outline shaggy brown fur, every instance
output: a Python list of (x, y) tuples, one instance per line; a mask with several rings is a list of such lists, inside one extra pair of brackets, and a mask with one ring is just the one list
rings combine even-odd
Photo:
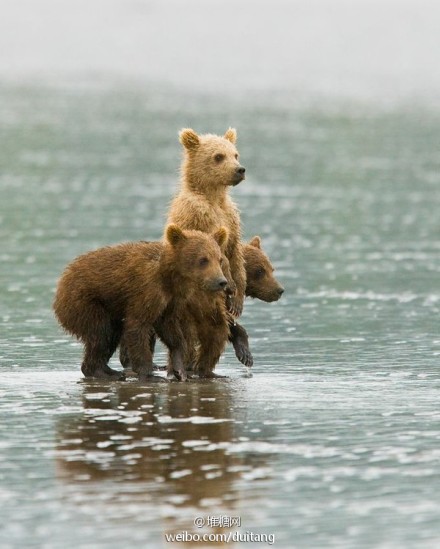
[(248, 243), (243, 245), (243, 252), (245, 260), (246, 272), (246, 296), (259, 299), (266, 302), (270, 302), (277, 301), (283, 293), (284, 289), (279, 283), (274, 276), (274, 269), (269, 259), (261, 247), (261, 240), (259, 236), (255, 236)]
[[(179, 326), (184, 326), (186, 341), (188, 341), (188, 355), (184, 360), (188, 370), (192, 370), (196, 362), (202, 364), (204, 353), (200, 348), (196, 351), (199, 339), (195, 325), (195, 318), (191, 315), (191, 311), (198, 317), (198, 324), (203, 324), (208, 331), (211, 317), (216, 319), (211, 327), (216, 333), (214, 334), (218, 341), (217, 348), (213, 345), (211, 352), (207, 351), (205, 364), (209, 371), (213, 370), (212, 363), (218, 361), (215, 356), (220, 356), (224, 346), (223, 318), (224, 310), (223, 305), (217, 301), (217, 297), (205, 305), (199, 300), (195, 305), (191, 304), (192, 309), (188, 311), (185, 306), (179, 309), (175, 306), (169, 308), (161, 321), (161, 328), (162, 334), (171, 333)], [(246, 269), (247, 284), (246, 289), (246, 296), (258, 299), (267, 302), (277, 301), (285, 291), (273, 275), (274, 269), (269, 259), (261, 247), (261, 239), (257, 235), (247, 243), (241, 243)], [(253, 366), (253, 358), (249, 348), (248, 336), (244, 327), (237, 323), (232, 322), (229, 326), (230, 332), (228, 338), (234, 348), (238, 360), (248, 367)], [(127, 370), (130, 366), (129, 357), (123, 344), (121, 343), (120, 357), (121, 363)], [(226, 277), (227, 271), (227, 262), (223, 261), (222, 269)], [(154, 353), (155, 338), (153, 333), (150, 347)], [(203, 337), (203, 341), (209, 341), (209, 338)]]
[(215, 367), (228, 341), (229, 334), (228, 317), (224, 295), (219, 294), (213, 297), (205, 294), (194, 295), (193, 298), (184, 302), (173, 301), (155, 325), (155, 329), (161, 340), (165, 342), (169, 347), (174, 341), (185, 340), (186, 346), (179, 346), (185, 351), (179, 357), (177, 369), (175, 360), (168, 360), (168, 378), (176, 377), (181, 380), (186, 380), (187, 376), (186, 372), (189, 362), (193, 367), (194, 372), (201, 378), (218, 377), (214, 372)]
[[(221, 269), (221, 248), (227, 240), (227, 231), (221, 227), (213, 236), (197, 231), (183, 231), (175, 225), (169, 225), (166, 230), (165, 243), (129, 243), (103, 248), (80, 256), (67, 267), (59, 281), (54, 303), (54, 311), (63, 328), (83, 342), (85, 349), (82, 371), (86, 377), (121, 379), (124, 375), (109, 368), (108, 362), (120, 342), (122, 334), (127, 348), (130, 364), (141, 380), (152, 375), (151, 335), (158, 320), (172, 301), (176, 303), (195, 300), (197, 295), (206, 296), (207, 302), (219, 292), (224, 300), (225, 278)], [(180, 371), (185, 341), (182, 337), (173, 341), (164, 341), (169, 347), (172, 369)]]
[[(267, 256), (261, 248), (261, 240), (259, 236), (255, 236), (246, 244), (242, 244), (243, 255), (245, 260), (246, 274), (246, 296), (259, 299), (266, 302), (277, 301), (283, 293), (284, 289), (275, 278), (273, 273), (274, 269)], [(244, 327), (237, 323), (231, 323), (229, 340), (233, 345), (237, 357), (240, 362), (249, 367), (253, 365), (253, 358), (249, 347), (248, 336)]]

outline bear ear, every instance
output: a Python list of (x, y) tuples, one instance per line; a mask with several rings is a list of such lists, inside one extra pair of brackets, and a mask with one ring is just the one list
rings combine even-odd
[(226, 132), (224, 135), (224, 138), (234, 144), (236, 143), (237, 139), (237, 133), (235, 129), (230, 127)]
[(183, 231), (176, 225), (172, 224), (167, 227), (166, 232), (166, 238), (170, 244), (174, 247), (185, 240), (187, 238)]
[(188, 150), (195, 150), (199, 147), (200, 143), (199, 137), (195, 131), (189, 128), (185, 128), (180, 131), (179, 136), (180, 143)]
[(222, 250), (224, 249), (227, 243), (229, 236), (228, 230), (224, 227), (220, 227), (217, 231), (215, 231), (212, 235), (214, 239)]
[(261, 239), (259, 236), (255, 236), (249, 241), (249, 245), (256, 248), (261, 249)]

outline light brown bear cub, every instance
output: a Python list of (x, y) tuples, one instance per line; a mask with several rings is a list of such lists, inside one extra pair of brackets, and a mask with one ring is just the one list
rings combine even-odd
[(184, 148), (184, 156), (181, 172), (181, 189), (172, 202), (168, 217), (168, 223), (173, 223), (183, 229), (191, 229), (211, 233), (222, 226), (227, 228), (229, 236), (225, 254), (229, 262), (233, 281), (228, 281), (230, 286), (235, 292), (229, 303), (230, 311), (236, 316), (241, 315), (246, 285), (246, 274), (240, 239), (240, 218), (238, 210), (229, 195), (229, 188), (236, 185), (245, 179), (245, 168), (240, 165), (238, 152), (235, 145), (237, 136), (235, 129), (229, 129), (223, 137), (211, 134), (199, 135), (192, 129), (183, 129), (180, 133), (180, 140)]
[[(212, 235), (196, 231), (183, 231), (174, 224), (166, 228), (166, 237), (164, 243), (129, 243), (106, 247), (82, 255), (67, 266), (59, 281), (53, 306), (56, 315), (63, 328), (84, 343), (84, 358), (81, 370), (86, 377), (124, 379), (124, 375), (110, 368), (108, 362), (123, 338), (132, 368), (142, 381), (153, 375), (153, 368), (151, 348), (151, 338), (156, 325), (160, 334), (159, 320), (171, 303), (184, 302), (195, 297), (208, 295), (207, 300), (220, 291), (222, 295), (227, 283), (221, 267), (222, 253), (221, 248), (227, 240), (227, 231), (222, 227)], [(185, 342), (182, 336), (172, 341), (164, 340), (170, 351), (170, 369), (178, 372), (182, 370)]]

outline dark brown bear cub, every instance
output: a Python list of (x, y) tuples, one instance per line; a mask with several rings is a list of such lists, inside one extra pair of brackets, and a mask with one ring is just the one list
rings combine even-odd
[[(247, 243), (241, 244), (245, 261), (246, 275), (246, 289), (245, 293), (246, 297), (255, 298), (267, 302), (277, 301), (281, 297), (284, 292), (284, 288), (278, 282), (274, 275), (274, 269), (268, 257), (261, 248), (261, 240), (259, 236), (255, 236)], [(238, 323), (235, 322), (230, 324), (230, 334), (229, 339), (233, 346), (237, 357), (240, 362), (249, 367), (253, 365), (253, 358), (249, 348), (248, 336), (246, 330)]]
[[(193, 298), (197, 293), (214, 295), (226, 288), (226, 281), (221, 268), (221, 247), (227, 240), (227, 232), (223, 227), (211, 235), (197, 231), (183, 231), (173, 224), (166, 229), (164, 243), (128, 243), (102, 248), (80, 256), (67, 266), (58, 284), (53, 307), (56, 315), (63, 328), (84, 343), (84, 357), (81, 369), (85, 377), (123, 379), (125, 375), (110, 368), (107, 363), (119, 344), (123, 334), (131, 365), (142, 381), (151, 376), (153, 371), (150, 339), (156, 322), (172, 301), (177, 302)], [(180, 371), (183, 341), (179, 340), (169, 349), (173, 370)]]
[[(184, 362), (188, 370), (193, 371), (200, 377), (217, 377), (214, 370), (217, 363), (228, 339), (232, 342), (238, 359), (247, 366), (252, 366), (253, 360), (248, 343), (248, 337), (245, 329), (237, 323), (231, 323), (222, 295), (217, 294), (214, 299), (207, 296), (196, 296), (197, 300), (187, 302), (179, 310), (175, 309), (172, 314), (168, 316), (168, 325), (162, 328), (166, 334), (171, 334), (179, 325), (185, 330), (187, 353)], [(257, 235), (248, 244), (241, 244), (245, 260), (247, 277), (246, 295), (267, 302), (277, 301), (285, 291), (274, 276), (274, 269), (267, 256), (261, 248), (261, 240)], [(183, 374), (182, 378), (186, 378), (186, 373), (182, 370)], [(169, 375), (175, 374), (169, 370)]]
[(274, 269), (268, 257), (261, 248), (261, 240), (259, 236), (255, 236), (247, 244), (243, 244), (243, 254), (245, 259), (246, 273), (246, 296), (268, 302), (277, 301), (284, 292), (284, 289), (279, 283), (274, 276)]
[[(195, 296), (199, 299), (196, 304), (186, 303), (184, 308), (173, 306), (173, 310), (167, 309), (160, 321), (160, 327), (161, 333), (171, 335), (180, 325), (184, 326), (188, 353), (185, 363), (189, 371), (197, 370), (201, 371), (204, 363), (207, 373), (212, 371), (212, 364), (216, 360), (215, 356), (224, 348), (224, 308), (217, 297), (204, 306), (199, 296)], [(246, 269), (246, 296), (269, 302), (277, 301), (283, 295), (284, 289), (274, 276), (274, 269), (268, 257), (261, 247), (261, 240), (259, 236), (255, 236), (247, 243), (241, 243)], [(247, 367), (253, 366), (253, 358), (249, 348), (248, 337), (247, 333), (243, 326), (235, 322), (230, 322), (228, 338), (234, 347), (237, 358)], [(130, 362), (126, 348), (121, 340), (120, 362), (128, 372)], [(197, 336), (198, 326), (209, 332), (211, 322), (216, 323), (211, 331), (214, 337), (201, 335)], [(201, 351), (199, 345), (200, 339), (211, 347), (208, 351)], [(224, 258), (222, 269), (227, 278), (228, 261)], [(151, 348), (154, 353), (155, 337), (152, 333)], [(186, 309), (189, 304), (191, 311), (191, 315)], [(202, 314), (205, 318), (201, 319)]]

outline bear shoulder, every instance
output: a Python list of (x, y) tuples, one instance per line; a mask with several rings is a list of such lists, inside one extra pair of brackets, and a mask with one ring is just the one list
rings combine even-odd
[(171, 206), (168, 217), (168, 223), (174, 223), (183, 229), (190, 230), (198, 230), (204, 232), (211, 232), (224, 225), (228, 225), (220, 208), (211, 204), (204, 196), (182, 190), (175, 198)]

